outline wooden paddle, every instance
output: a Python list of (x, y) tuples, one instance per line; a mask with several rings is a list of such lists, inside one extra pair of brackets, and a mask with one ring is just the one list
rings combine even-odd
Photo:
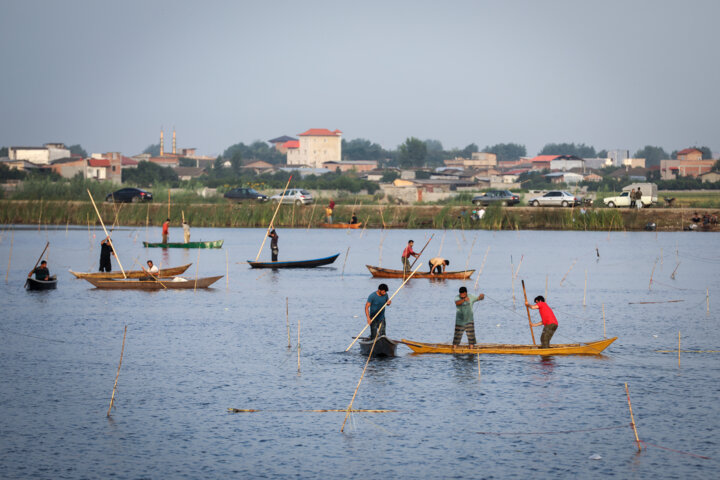
[(270, 231), (272, 228), (274, 220), (278, 212), (281, 205), (290, 182), (292, 178), (291, 174), (279, 201), (277, 207), (266, 232), (262, 243), (255, 260), (257, 262), (262, 251), (262, 249)]
[(526, 291), (524, 280), (521, 280), (522, 284), (523, 291), (526, 307), (527, 314), (530, 327), (529, 326), (531, 333), (534, 347), (536, 343), (532, 326), (530, 311), (530, 307), (526, 305), (528, 304), (527, 298)]
[[(49, 246), (49, 242), (47, 242), (45, 247), (37, 261), (35, 265), (29, 274), (31, 276), (37, 266), (40, 262), (45, 253), (45, 252)], [(27, 285), (28, 281), (26, 278), (26, 281), (24, 285), (24, 289)]]
[(364, 332), (381, 312), (384, 310), (387, 305), (387, 303), (391, 301), (394, 297), (403, 287), (407, 282), (419, 269), (421, 266), (420, 264), (403, 282), (397, 290), (393, 294), (388, 300), (381, 308), (373, 317), (370, 322), (366, 324), (362, 330), (345, 350), (347, 352), (362, 335)]

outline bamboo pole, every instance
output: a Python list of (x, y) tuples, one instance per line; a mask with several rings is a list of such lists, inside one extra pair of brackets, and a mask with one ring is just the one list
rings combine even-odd
[[(469, 265), (469, 263), (473, 248), (475, 243), (477, 239), (478, 234), (476, 234), (471, 245), (466, 261), (465, 270), (463, 271), (467, 272)], [(467, 278), (465, 278), (463, 282), (465, 283), (467, 282)]]
[(346, 251), (345, 259), (344, 259), (342, 271), (341, 276), (341, 278), (344, 278), (344, 272), (346, 263), (350, 248), (350, 246), (349, 246)]
[(514, 286), (515, 277), (514, 274), (514, 266), (512, 260), (512, 255), (511, 257), (511, 290), (512, 294), (513, 310), (516, 308), (516, 300)]
[(440, 245), (437, 256), (441, 256), (442, 248), (443, 250), (444, 241), (446, 234), (447, 230), (445, 228), (442, 236)]
[[(110, 238), (110, 236), (105, 226), (101, 216), (92, 196), (88, 188), (87, 191), (89, 195), (94, 208), (97, 214), (103, 229), (107, 237)], [(111, 239), (110, 240), (110, 245), (112, 249), (119, 266), (123, 274), (123, 278), (128, 278), (123, 268), (119, 258), (116, 251), (115, 252), (114, 244)]]
[(533, 342), (533, 345), (536, 345), (535, 337), (534, 336), (534, 332), (532, 328), (532, 325), (529, 306), (527, 306), (527, 298), (524, 280), (521, 280), (526, 307), (527, 314), (529, 323), (529, 327), (530, 329)]
[(369, 219), (369, 214), (366, 218), (365, 222), (364, 222), (362, 230), (360, 235), (359, 238), (362, 238), (363, 235), (367, 226)]
[(608, 338), (606, 336), (606, 326), (605, 315), (604, 302), (602, 305), (602, 309), (603, 327), (603, 334), (604, 338)]
[(306, 231), (308, 231), (310, 227), (314, 216), (314, 212), (317, 205), (317, 202), (313, 202), (313, 207), (310, 214), (310, 218), (308, 222), (308, 225)]
[(383, 229), (383, 233), (382, 233), (380, 242), (379, 247), (379, 259), (378, 266), (381, 267), (382, 265), (382, 255), (383, 245), (384, 239), (387, 233)]
[(300, 360), (301, 347), (300, 338), (300, 318), (298, 318), (297, 335), (297, 375), (301, 375)]
[(382, 322), (378, 329), (369, 353), (364, 367), (357, 385), (352, 397), (350, 404), (348, 405), (341, 429), (341, 434), (344, 430), (344, 427), (348, 417), (352, 409), (353, 404), (362, 381), (373, 352), (377, 339), (382, 328)]
[(634, 417), (631, 404), (627, 382), (625, 382), (625, 388), (627, 396), (629, 408), (631, 419), (631, 425), (633, 429), (638, 449), (638, 452), (642, 452), (642, 448), (637, 431), (636, 425), (634, 421)]
[(573, 268), (577, 261), (577, 259), (575, 259), (567, 272), (563, 278), (561, 280), (560, 285), (561, 287), (563, 283), (570, 272)]
[(256, 261), (258, 260), (265, 242), (270, 231), (273, 225), (273, 223), (279, 210), (290, 182), (292, 178), (292, 174), (289, 178), (284, 190), (279, 201), (276, 209), (268, 227), (255, 260)]
[(168, 211), (167, 216), (168, 220), (170, 218), (171, 200), (171, 192), (169, 186), (168, 188)]
[(40, 232), (41, 227), (41, 223), (43, 208), (43, 200), (41, 197), (40, 208), (40, 209), (38, 221), (38, 232)]
[(379, 210), (381, 215), (381, 219), (383, 227), (384, 230), (386, 228), (386, 224), (384, 218), (383, 209), (380, 205), (379, 207)]
[(657, 258), (656, 258), (652, 269), (650, 278), (649, 283), (648, 290), (650, 291), (652, 286), (654, 273), (655, 268), (657, 264)]
[(680, 262), (678, 262), (670, 277), (670, 278), (674, 280), (675, 279), (675, 275), (678, 268), (680, 264)]
[(9, 271), (10, 271), (12, 254), (13, 247), (14, 241), (14, 226), (11, 233), (11, 243), (9, 255), (8, 265), (6, 273), (6, 283), (8, 283)]
[(290, 336), (289, 319), (289, 300), (287, 296), (286, 298), (286, 324), (288, 343), (287, 348), (291, 350), (291, 340)]
[(126, 336), (127, 329), (127, 325), (125, 325), (122, 345), (120, 358), (113, 389), (112, 393), (111, 398), (110, 404), (106, 415), (110, 418), (111, 409), (113, 408), (115, 395), (121, 366), (124, 353), (124, 348)]
[(478, 379), (480, 382), (481, 378), (481, 370), (480, 359), (480, 355), (481, 354), (477, 353), (478, 375)]
[(384, 310), (387, 305), (394, 297), (404, 286), (407, 282), (419, 269), (422, 265), (418, 265), (414, 271), (408, 276), (388, 300), (373, 317), (370, 322), (365, 325), (365, 326), (345, 350), (347, 352), (354, 344), (360, 337), (364, 332), (380, 313)]
[[(488, 246), (486, 250), (485, 254), (483, 258), (483, 261), (481, 265), (480, 270), (478, 274), (478, 278), (482, 273), (487, 257), (490, 250), (490, 246)], [(476, 290), (477, 288), (477, 282), (476, 284)]]
[(197, 284), (199, 273), (199, 266), (200, 250), (202, 250), (198, 248), (198, 252), (196, 266), (196, 271), (195, 282), (193, 291), (196, 292)]
[(586, 267), (585, 272), (585, 281), (584, 286), (583, 303), (583, 307), (587, 306), (586, 305), (586, 301), (587, 283), (587, 278), (588, 272)]

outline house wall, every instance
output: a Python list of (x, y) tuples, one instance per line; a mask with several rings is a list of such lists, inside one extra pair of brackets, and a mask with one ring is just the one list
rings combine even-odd
[(702, 152), (698, 151), (693, 151), (691, 152), (686, 154), (678, 155), (677, 158), (682, 161), (684, 160), (693, 162), (702, 160)]
[(581, 160), (558, 159), (550, 161), (550, 170), (561, 170), (566, 171), (574, 168), (578, 168), (582, 169), (584, 166), (584, 162), (585, 161)]
[(8, 157), (12, 160), (24, 160), (38, 164), (48, 164), (50, 161), (49, 152), (46, 148), (39, 149), (41, 148), (26, 149), (14, 147), (10, 147), (8, 150)]
[(299, 148), (295, 149), (288, 149), (287, 156), (287, 161), (288, 165), (300, 165), (304, 164), (316, 168), (321, 168), (324, 162), (332, 161), (341, 162), (341, 135), (325, 136), (316, 136), (306, 135), (299, 138)]

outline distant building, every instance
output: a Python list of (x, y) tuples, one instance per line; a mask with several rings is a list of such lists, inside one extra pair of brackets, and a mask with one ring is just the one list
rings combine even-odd
[(629, 150), (617, 149), (608, 151), (608, 158), (610, 159), (613, 166), (623, 166), (626, 159), (630, 158)]
[(578, 173), (570, 172), (552, 172), (544, 175), (551, 183), (559, 183), (576, 184), (583, 180), (583, 175)]
[(354, 171), (359, 172), (366, 172), (371, 171), (377, 168), (377, 161), (373, 160), (359, 160), (351, 161), (346, 160), (342, 161), (330, 161), (322, 163), (322, 167), (334, 172), (337, 168), (342, 172)]
[(54, 160), (71, 157), (71, 152), (61, 143), (47, 143), (42, 147), (21, 147), (17, 146), (9, 147), (8, 152), (8, 158), (11, 160), (25, 160), (38, 165), (48, 165)]
[(323, 163), (331, 161), (340, 162), (342, 157), (341, 136), (342, 132), (338, 130), (331, 131), (327, 129), (321, 129), (313, 128), (299, 135), (299, 140), (297, 145), (292, 141), (285, 142), (283, 145), (287, 150), (287, 162), (288, 166), (299, 165), (304, 165), (315, 168), (321, 168)]
[(496, 154), (484, 152), (473, 152), (470, 159), (460, 157), (444, 160), (444, 164), (448, 167), (463, 168), (488, 169), (497, 167), (498, 163)]
[(51, 170), (64, 178), (73, 178), (80, 172), (85, 179), (87, 162), (86, 158), (74, 157), (70, 157), (52, 161), (50, 165)]
[(720, 182), (720, 172), (709, 172), (699, 175), (699, 177), (703, 183), (711, 183)]
[[(660, 165), (660, 171), (661, 179), (670, 180), (685, 176), (688, 177), (696, 177), (700, 175), (711, 171), (715, 161), (713, 160), (705, 160), (681, 159), (671, 159), (661, 160)], [(691, 154), (690, 158), (697, 158), (695, 154)], [(686, 155), (682, 157), (688, 158)]]
[(576, 168), (581, 167), (585, 164), (583, 159), (574, 155), (541, 155), (534, 157), (531, 161), (531, 171), (539, 171), (549, 169), (567, 170), (571, 168)]
[(256, 174), (260, 174), (268, 172), (272, 172), (275, 170), (275, 166), (267, 162), (259, 160), (257, 160), (244, 165), (241, 168), (254, 171)]
[[(168, 153), (164, 151), (164, 133), (161, 129), (160, 136), (160, 151), (158, 156), (149, 156), (146, 160), (161, 166), (174, 168), (180, 166), (180, 158), (185, 158), (194, 161), (196, 168), (206, 168), (212, 166), (215, 160), (215, 157), (196, 155), (196, 148), (183, 148), (179, 154), (176, 145), (176, 133), (173, 129), (172, 146), (172, 152)], [(137, 154), (134, 158), (139, 161), (142, 161)]]
[(677, 159), (681, 161), (689, 161), (693, 162), (702, 160), (702, 151), (698, 149), (694, 148), (687, 148), (677, 152)]
[(273, 144), (274, 148), (282, 154), (286, 154), (287, 150), (286, 143), (290, 141), (297, 141), (297, 139), (286, 135), (284, 135), (267, 141), (272, 144)]

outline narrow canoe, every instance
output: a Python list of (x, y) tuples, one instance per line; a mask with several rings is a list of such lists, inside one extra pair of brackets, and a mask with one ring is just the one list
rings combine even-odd
[(348, 224), (350, 223), (335, 223), (333, 224), (321, 223), (317, 226), (320, 228), (328, 228), (351, 229), (356, 229), (361, 228), (362, 224), (363, 223)]
[[(421, 272), (419, 271), (414, 274), (412, 278), (448, 279), (467, 279), (471, 277), (475, 270), (445, 272), (441, 274), (431, 274), (427, 272)], [(410, 274), (404, 274), (403, 270), (388, 269), (369, 265), (365, 265), (371, 273), (373, 277), (382, 278), (405, 278)]]
[(223, 244), (223, 240), (217, 240), (215, 241), (202, 241), (198, 242), (178, 243), (155, 243), (143, 242), (143, 246), (149, 248), (157, 247), (162, 248), (221, 248)]
[(598, 355), (618, 338), (614, 337), (594, 342), (567, 344), (553, 344), (548, 348), (541, 348), (540, 346), (528, 345), (498, 344), (482, 344), (470, 345), (466, 344), (458, 345), (453, 348), (452, 344), (423, 343), (402, 339), (399, 343), (404, 343), (416, 353), (466, 354), (508, 354), (531, 355)]
[[(115, 279), (120, 279), (124, 278), (121, 271), (111, 272), (100, 272), (84, 273), (71, 271), (69, 272), (77, 278)], [(182, 266), (161, 269), (154, 275), (160, 277), (170, 277), (182, 274), (192, 265), (190, 263)], [(133, 270), (131, 271), (125, 271), (127, 278), (143, 278), (148, 276), (148, 274), (141, 270)]]
[(57, 279), (55, 275), (54, 275), (49, 278), (51, 279), (46, 281), (42, 280), (37, 280), (33, 278), (27, 278), (26, 288), (29, 290), (49, 290), (57, 288)]
[(399, 342), (388, 338), (384, 334), (377, 339), (373, 350), (373, 339), (369, 337), (363, 337), (358, 340), (360, 347), (361, 354), (365, 355), (369, 355), (372, 348), (372, 353), (373, 357), (394, 357), (396, 354), (396, 348)]
[(224, 276), (214, 276), (195, 279), (189, 279), (186, 281), (173, 281), (172, 279), (150, 280), (138, 280), (134, 279), (128, 280), (124, 280), (83, 278), (98, 289), (124, 289), (147, 290), (183, 289), (207, 288)]
[(327, 257), (316, 259), (295, 261), (275, 262), (254, 262), (248, 260), (248, 264), (253, 268), (312, 268), (324, 265), (332, 264), (336, 260), (340, 253), (337, 254)]

